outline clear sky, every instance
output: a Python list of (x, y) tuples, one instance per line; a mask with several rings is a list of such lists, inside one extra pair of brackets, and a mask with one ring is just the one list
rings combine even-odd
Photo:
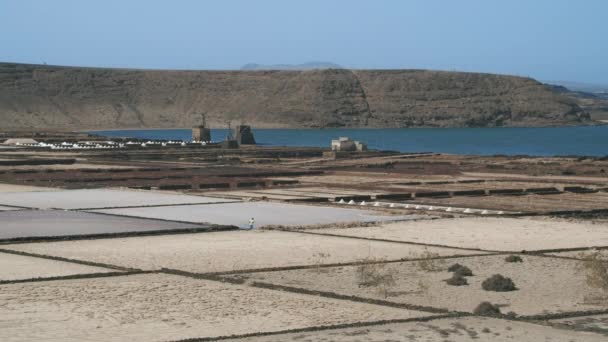
[(309, 0), (8, 0), (0, 0), (0, 61), (86, 66), (188, 69), (238, 69), (246, 63), (275, 64), (296, 64), (312, 61), (327, 61), (354, 68), (413, 68), (491, 72), (529, 76), (543, 80), (562, 80), (608, 84), (608, 0)]

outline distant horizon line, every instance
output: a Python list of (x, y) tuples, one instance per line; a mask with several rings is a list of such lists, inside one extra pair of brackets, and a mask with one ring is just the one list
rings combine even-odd
[[(0, 65), (5, 64), (10, 64), (47, 67), (68, 68), (103, 69), (133, 70), (150, 71), (216, 71), (220, 72), (225, 71), (252, 72), (278, 71), (285, 72), (311, 71), (318, 70), (367, 70), (390, 71), (400, 70), (417, 71), (457, 72), (458, 73), (483, 74), (509, 76), (535, 79), (534, 77), (527, 75), (502, 73), (496, 72), (474, 71), (466, 71), (457, 69), (453, 69), (409, 68), (376, 68), (372, 67), (366, 68), (355, 68), (351, 67), (329, 68), (297, 69), (271, 69), (249, 70), (244, 70), (239, 68), (205, 69), (180, 68), (130, 67), (97, 66), (83, 65), (68, 65), (56, 64), (34, 63), (7, 61), (0, 61)], [(291, 65), (289, 64), (274, 64), (277, 65)], [(248, 63), (243, 65), (244, 66), (248, 64), (257, 64), (255, 63)], [(295, 65), (301, 65), (306, 63), (294, 64)]]

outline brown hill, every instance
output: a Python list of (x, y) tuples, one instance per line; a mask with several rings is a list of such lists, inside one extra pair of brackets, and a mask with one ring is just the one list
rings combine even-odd
[(352, 70), (338, 69), (295, 71), (170, 71), (89, 68), (0, 63), (0, 118), (5, 129), (47, 128), (52, 129), (102, 129), (136, 127), (187, 127), (199, 122), (199, 113), (205, 112), (212, 126), (224, 126), (227, 119), (246, 122), (257, 127), (417, 127), (510, 126), (566, 125), (591, 123), (590, 117), (574, 101), (529, 78), (471, 73), (412, 70)]

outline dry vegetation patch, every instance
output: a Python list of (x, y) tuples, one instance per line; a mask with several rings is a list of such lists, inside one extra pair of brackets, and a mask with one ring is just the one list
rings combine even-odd
[(364, 259), (362, 264), (356, 267), (357, 282), (360, 287), (369, 287), (376, 288), (379, 293), (386, 299), (389, 295), (389, 291), (396, 283), (395, 276), (396, 270), (384, 263), (381, 263), (381, 260), (373, 259)]
[(608, 303), (608, 256), (596, 251), (591, 253), (583, 253), (578, 256), (582, 259), (580, 260), (578, 271), (584, 274), (585, 280), (587, 285), (596, 290), (596, 292), (587, 297), (587, 301)]
[(412, 255), (410, 259), (417, 259), (417, 265), (420, 270), (427, 272), (441, 272), (445, 270), (445, 266), (446, 262), (444, 259), (440, 259), (440, 254), (426, 250), (418, 255)]
[[(595, 289), (586, 284), (585, 275), (575, 273), (580, 261), (527, 255), (525, 263), (505, 263), (503, 254), (494, 256), (470, 257), (449, 259), (451, 264), (466, 265), (474, 275), (466, 277), (447, 271), (447, 265), (443, 271), (433, 272), (420, 268), (418, 261), (397, 262), (352, 266), (324, 267), (320, 274), (314, 269), (253, 273), (249, 273), (250, 280), (316, 291), (330, 292), (342, 295), (391, 301), (397, 303), (447, 309), (453, 311), (461, 311), (472, 312), (480, 302), (487, 301), (521, 315), (536, 315), (550, 313), (608, 309), (608, 302), (591, 302), (584, 299), (591, 293), (596, 293)], [(512, 289), (516, 285), (517, 291), (509, 291), (501, 292), (484, 290), (482, 283), (488, 278), (492, 279), (491, 284), (492, 288), (502, 290)], [(453, 286), (445, 281), (456, 274), (454, 282), (463, 284), (466, 279), (468, 286)], [(381, 281), (389, 278), (384, 291)], [(501, 274), (500, 281), (495, 281), (494, 274)], [(391, 275), (386, 278), (382, 278), (386, 271)]]

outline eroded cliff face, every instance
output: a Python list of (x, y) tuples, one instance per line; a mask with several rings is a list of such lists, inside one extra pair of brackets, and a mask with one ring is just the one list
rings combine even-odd
[(525, 126), (583, 124), (591, 121), (588, 115), (573, 101), (553, 91), (533, 79), (485, 74), (408, 70), (353, 70), (337, 69), (298, 71), (166, 71), (59, 67), (0, 63), (0, 117), (3, 129), (96, 129), (150, 127), (188, 127), (199, 122), (200, 113), (205, 113), (212, 126), (223, 126), (228, 119), (245, 122), (256, 127), (449, 127), (476, 126)]

